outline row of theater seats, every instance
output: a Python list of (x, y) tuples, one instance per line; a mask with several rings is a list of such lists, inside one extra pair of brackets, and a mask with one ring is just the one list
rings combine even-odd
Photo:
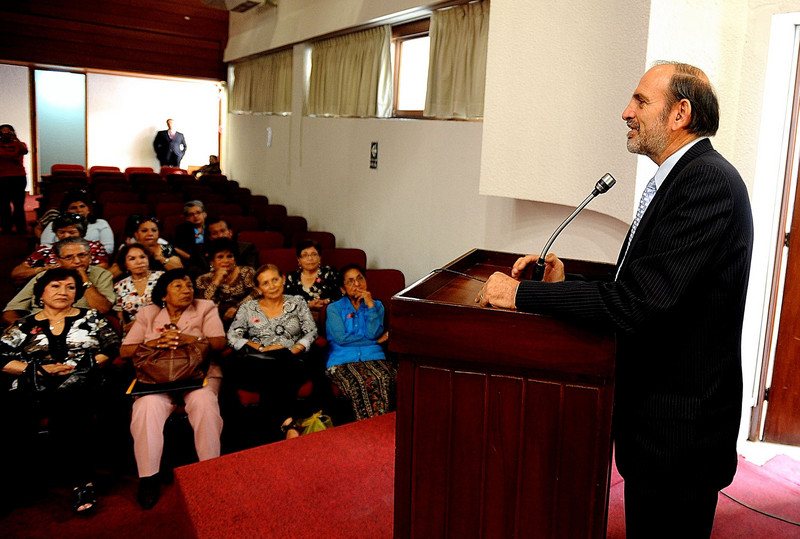
[[(145, 214), (155, 216), (161, 223), (161, 234), (170, 241), (178, 224), (184, 221), (183, 204), (189, 200), (201, 200), (206, 207), (208, 215), (224, 216), (238, 234), (238, 239), (254, 244), (259, 254), (259, 264), (273, 263), (286, 273), (293, 271), (298, 267), (294, 246), (307, 238), (315, 241), (322, 247), (324, 264), (339, 268), (351, 263), (367, 268), (366, 254), (362, 249), (336, 248), (336, 238), (332, 233), (323, 231), (309, 231), (305, 217), (288, 214), (285, 205), (271, 204), (266, 196), (251, 194), (250, 190), (221, 174), (205, 174), (198, 179), (176, 167), (164, 167), (158, 172), (148, 167), (129, 167), (123, 172), (118, 167), (94, 166), (87, 171), (82, 165), (61, 164), (51, 167), (51, 175), (42, 182), (49, 192), (51, 208), (54, 195), (76, 187), (86, 189), (94, 201), (94, 214), (108, 220), (118, 244), (124, 240), (125, 222), (130, 214)], [(377, 282), (369, 284), (376, 287), (375, 296), (380, 299), (384, 292), (387, 306), (389, 297), (404, 287), (404, 275), (398, 270), (369, 270)]]
[(238, 183), (220, 174), (207, 174), (198, 179), (184, 173), (175, 173), (176, 168), (164, 167), (160, 173), (129, 168), (126, 172), (107, 170), (115, 167), (92, 167), (90, 174), (74, 169), (59, 172), (54, 168), (52, 174), (41, 182), (40, 216), (46, 209), (58, 207), (61, 199), (68, 190), (77, 188), (86, 190), (93, 202), (93, 214), (109, 221), (118, 242), (123, 239), (126, 218), (131, 214), (154, 215), (161, 223), (163, 235), (168, 239), (172, 237), (176, 226), (183, 221), (182, 210), (185, 202), (191, 200), (202, 200), (209, 215), (226, 217), (236, 231), (268, 230), (281, 233), (284, 239), (282, 247), (293, 246), (292, 239), (295, 233), (308, 231), (307, 220), (301, 216), (288, 215), (285, 205), (271, 204), (265, 195), (252, 195), (249, 189), (240, 187)]

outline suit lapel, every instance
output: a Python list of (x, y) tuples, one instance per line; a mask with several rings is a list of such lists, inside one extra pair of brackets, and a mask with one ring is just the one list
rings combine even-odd
[(655, 209), (663, 198), (663, 193), (688, 164), (701, 155), (714, 149), (708, 139), (704, 139), (695, 144), (676, 164), (662, 183), (647, 208), (639, 223), (636, 234), (631, 242), (630, 248), (625, 249), (630, 238), (630, 227), (622, 248), (618, 257), (617, 266), (622, 262), (623, 256), (626, 251), (630, 253), (637, 241), (648, 234), (647, 225), (651, 217), (656, 213)]

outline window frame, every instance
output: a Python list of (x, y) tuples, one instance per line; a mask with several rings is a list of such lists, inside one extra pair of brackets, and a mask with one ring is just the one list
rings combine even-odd
[(402, 60), (402, 43), (414, 39), (422, 37), (429, 36), (430, 24), (430, 16), (425, 18), (398, 25), (392, 27), (392, 44), (394, 45), (393, 58), (393, 88), (392, 117), (397, 118), (403, 118), (424, 119), (424, 110), (408, 110), (398, 109), (398, 104), (400, 76), (400, 67)]

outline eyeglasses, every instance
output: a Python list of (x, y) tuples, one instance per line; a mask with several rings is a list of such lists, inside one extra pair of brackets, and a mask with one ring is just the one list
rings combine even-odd
[(319, 253), (304, 253), (299, 256), (299, 258), (306, 259), (311, 259), (318, 258), (320, 257)]
[(84, 260), (90, 257), (90, 253), (83, 252), (85, 253), (79, 253), (71, 255), (64, 256), (60, 256), (58, 257), (62, 260), (71, 261), (76, 259), (80, 260)]
[(362, 283), (366, 280), (365, 279), (362, 275), (359, 275), (355, 278), (351, 278), (344, 281), (344, 285), (347, 286), (351, 286), (357, 283)]

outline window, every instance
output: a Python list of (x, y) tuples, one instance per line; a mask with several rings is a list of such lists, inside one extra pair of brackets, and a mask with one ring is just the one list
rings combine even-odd
[(424, 19), (393, 27), (392, 35), (393, 82), (394, 90), (393, 109), (395, 117), (416, 118), (422, 118), (426, 99), (429, 56), (429, 33), (430, 18)]

